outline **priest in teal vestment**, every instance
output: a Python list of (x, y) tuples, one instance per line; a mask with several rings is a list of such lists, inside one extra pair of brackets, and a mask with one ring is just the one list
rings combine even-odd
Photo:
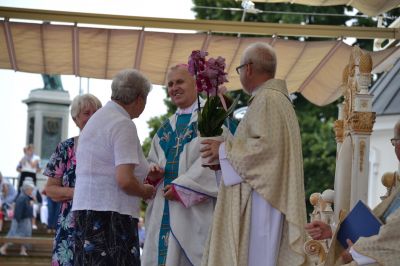
[(167, 81), (168, 93), (173, 103), (178, 107), (177, 112), (164, 122), (153, 139), (148, 159), (152, 169), (162, 168), (165, 172), (162, 180), (146, 180), (156, 187), (156, 197), (148, 203), (145, 220), (146, 226), (146, 238), (141, 260), (143, 266), (153, 266), (162, 265), (175, 266), (200, 265), (205, 244), (212, 221), (213, 212), (218, 189), (216, 179), (215, 172), (201, 166), (200, 149), (200, 141), (197, 132), (197, 112), (198, 108), (196, 87), (194, 78), (190, 74), (186, 65), (179, 65), (171, 67), (167, 75)]

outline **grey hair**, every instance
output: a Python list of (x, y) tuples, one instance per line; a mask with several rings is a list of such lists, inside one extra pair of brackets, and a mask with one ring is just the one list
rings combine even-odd
[(35, 186), (33, 182), (34, 181), (25, 180), (22, 185), (22, 190), (25, 191), (30, 188), (33, 189), (35, 188)]
[(277, 63), (276, 55), (274, 49), (269, 44), (261, 42), (256, 42), (256, 43), (249, 45), (245, 50), (243, 54), (242, 60), (241, 64), (248, 63), (252, 63), (252, 68), (259, 73), (267, 73), (273, 77), (275, 76)]
[(394, 138), (400, 138), (400, 120), (395, 124), (394, 131)]
[(97, 97), (93, 95), (88, 93), (88, 94), (79, 95), (74, 98), (71, 104), (71, 117), (74, 119), (78, 116), (83, 109), (87, 107), (93, 107), (97, 110), (102, 107), (102, 105), (100, 101)]
[(149, 80), (141, 73), (137, 70), (133, 69), (126, 69), (117, 73), (113, 80), (111, 85), (112, 91), (111, 99), (118, 101), (124, 104), (130, 104), (135, 101), (139, 97), (144, 97), (146, 98), (151, 88), (151, 84)]

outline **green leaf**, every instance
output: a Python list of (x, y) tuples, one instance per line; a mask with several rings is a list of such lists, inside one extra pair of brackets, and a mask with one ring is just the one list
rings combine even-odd
[(234, 111), (239, 100), (240, 96), (238, 95), (227, 111), (224, 110), (220, 99), (218, 96), (212, 96), (207, 100), (198, 117), (198, 129), (201, 136), (205, 137), (209, 137), (221, 135), (223, 131), (222, 126), (226, 118)]

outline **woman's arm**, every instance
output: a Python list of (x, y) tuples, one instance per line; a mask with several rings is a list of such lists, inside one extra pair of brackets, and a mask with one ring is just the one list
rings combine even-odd
[(4, 199), (7, 198), (9, 191), (8, 187), (6, 183), (3, 183), (1, 189)]
[(63, 201), (72, 200), (74, 191), (74, 188), (68, 187), (63, 187), (62, 184), (62, 179), (60, 178), (53, 177), (49, 177), (46, 184), (45, 188), (46, 194), (49, 197), (54, 201), (59, 202)]
[(118, 186), (123, 190), (126, 194), (143, 198), (144, 200), (152, 198), (155, 191), (154, 186), (147, 184), (143, 184), (133, 175), (134, 171), (134, 164), (121, 164), (116, 166), (116, 178)]
[(39, 173), (41, 169), (39, 163), (40, 165), (40, 160), (36, 159), (34, 161), (30, 162), (32, 168), (36, 169), (36, 173)]

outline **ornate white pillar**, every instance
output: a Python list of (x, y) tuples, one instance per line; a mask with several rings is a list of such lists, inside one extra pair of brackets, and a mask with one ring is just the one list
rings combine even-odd
[(368, 94), (356, 94), (355, 105), (355, 109), (349, 121), (349, 124), (353, 141), (353, 154), (351, 180), (351, 186), (350, 209), (360, 200), (367, 204), (368, 202), (368, 192), (369, 168), (370, 135), (371, 135), (376, 116), (374, 112), (371, 112), (372, 106), (372, 100), (373, 96)]
[(372, 61), (370, 55), (356, 46), (353, 50), (350, 56), (349, 62), (343, 71), (342, 82), (342, 91), (344, 98), (343, 105), (340, 107), (339, 118), (335, 123), (335, 129), (338, 152), (335, 176), (335, 216), (338, 220), (340, 210), (350, 211), (359, 199), (368, 204), (369, 159), (370, 137), (375, 119), (375, 113), (372, 112), (372, 100), (373, 96), (369, 94), (368, 90), (371, 80)]
[(370, 143), (370, 137), (376, 117), (376, 114), (372, 110), (372, 103), (373, 95), (369, 95), (368, 88), (371, 83), (372, 60), (369, 54), (361, 52), (360, 48), (355, 48), (356, 54), (354, 58), (355, 68), (355, 77), (357, 92), (354, 98), (352, 113), (349, 118), (349, 127), (353, 140), (354, 149), (353, 150), (352, 173), (351, 186), (350, 209), (360, 200), (367, 204), (368, 200), (369, 163)]

